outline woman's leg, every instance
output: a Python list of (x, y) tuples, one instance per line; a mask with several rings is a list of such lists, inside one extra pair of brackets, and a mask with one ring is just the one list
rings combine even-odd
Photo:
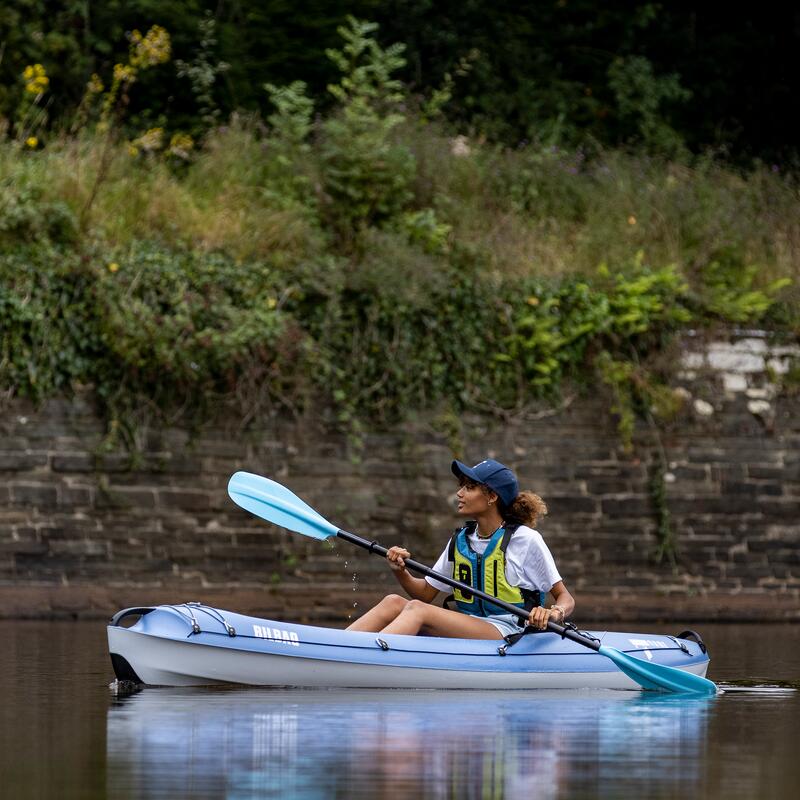
[(488, 621), (459, 612), (446, 609), (416, 600), (407, 601), (395, 619), (386, 625), (380, 632), (394, 634), (412, 634), (423, 633), (434, 636), (457, 638), (484, 639), (502, 639), (501, 635), (497, 628)]
[(400, 596), (394, 594), (385, 597), (375, 606), (346, 628), (346, 630), (373, 632), (378, 632), (393, 621), (410, 601)]

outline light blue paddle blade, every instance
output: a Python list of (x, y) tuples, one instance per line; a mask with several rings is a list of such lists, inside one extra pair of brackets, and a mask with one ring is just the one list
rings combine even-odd
[(713, 682), (701, 676), (672, 667), (648, 662), (607, 646), (600, 646), (598, 652), (608, 657), (627, 675), (646, 689), (650, 689), (680, 693), (688, 693), (712, 695), (716, 694), (717, 688)]
[(313, 538), (322, 540), (337, 534), (338, 528), (329, 522), (290, 490), (276, 482), (258, 475), (239, 471), (231, 477), (228, 486), (229, 497), (238, 505), (253, 514), (277, 525)]

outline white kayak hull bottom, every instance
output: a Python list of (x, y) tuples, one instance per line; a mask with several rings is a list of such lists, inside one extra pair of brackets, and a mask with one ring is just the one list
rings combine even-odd
[[(641, 689), (640, 685), (619, 670), (609, 658), (549, 633), (528, 635), (509, 648), (506, 657), (497, 653), (504, 641), (449, 640), (431, 637), (387, 636), (273, 622), (194, 605), (189, 610), (189, 623), (183, 607), (159, 607), (147, 612), (132, 628), (113, 623), (108, 628), (109, 651), (118, 678), (156, 686), (196, 686), (220, 684), (316, 688), (523, 689)], [(705, 677), (709, 660), (701, 643), (653, 634), (595, 633), (608, 646), (623, 647), (631, 655)], [(207, 609), (207, 620), (199, 611)]]

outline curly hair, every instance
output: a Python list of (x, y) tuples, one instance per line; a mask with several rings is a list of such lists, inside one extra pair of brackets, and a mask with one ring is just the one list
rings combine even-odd
[(529, 491), (521, 491), (510, 505), (506, 505), (498, 497), (498, 509), (505, 522), (534, 527), (539, 518), (547, 514), (547, 507), (543, 499), (538, 495)]

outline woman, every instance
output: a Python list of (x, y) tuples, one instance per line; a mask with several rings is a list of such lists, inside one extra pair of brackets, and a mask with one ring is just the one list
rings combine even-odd
[[(432, 569), (529, 611), (527, 624), (544, 631), (550, 618), (560, 624), (573, 612), (575, 603), (560, 577), (551, 554), (540, 534), (533, 528), (538, 517), (548, 511), (541, 498), (530, 492), (519, 492), (518, 481), (511, 469), (489, 458), (471, 468), (454, 460), (451, 469), (459, 480), (458, 513), (472, 520), (456, 532)], [(396, 578), (411, 600), (395, 595), (389, 595), (349, 626), (347, 630), (479, 639), (497, 639), (522, 630), (520, 618), (497, 606), (455, 589), (454, 595), (459, 611), (454, 611), (430, 604), (442, 592), (450, 592), (449, 585), (430, 577), (416, 578), (405, 569), (405, 559), (410, 557), (410, 551), (396, 545), (388, 551), (387, 558)], [(554, 605), (545, 609), (543, 600), (549, 591), (554, 597)]]

